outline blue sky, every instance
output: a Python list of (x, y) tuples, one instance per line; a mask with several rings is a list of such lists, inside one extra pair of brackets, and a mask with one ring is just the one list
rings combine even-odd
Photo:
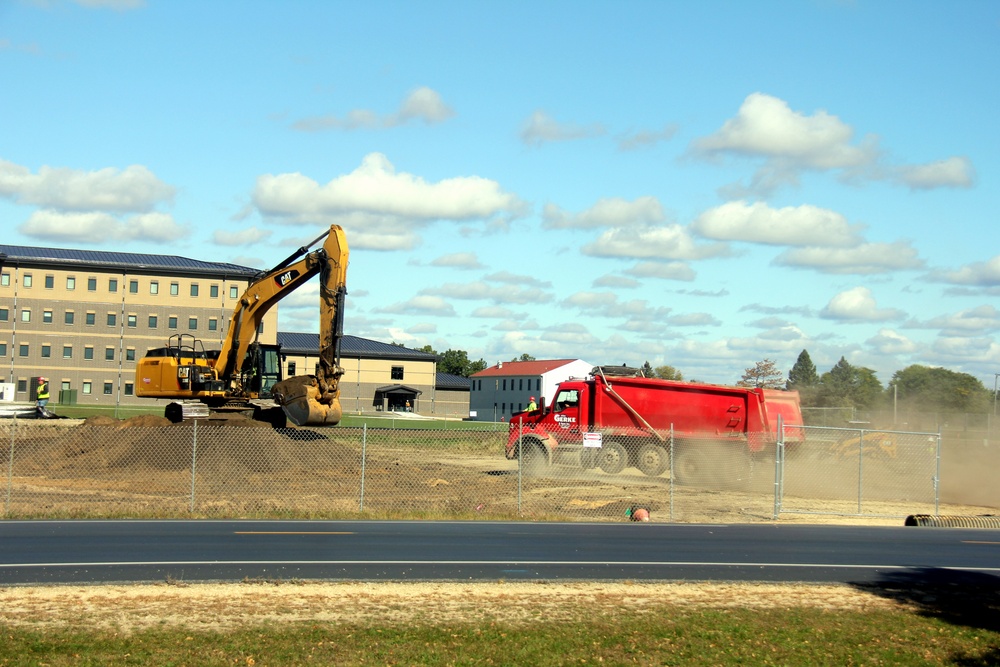
[[(351, 247), (345, 332), (410, 347), (459, 348), (491, 364), (527, 353), (537, 358), (581, 358), (591, 363), (672, 365), (690, 379), (734, 384), (746, 368), (767, 357), (787, 373), (804, 348), (822, 373), (844, 357), (888, 382), (895, 371), (917, 363), (970, 373), (991, 387), (1000, 368), (1000, 243), (996, 243), (1000, 171), (1000, 2), (787, 1), (783, 2), (187, 2), (183, 0), (0, 0), (0, 224), (7, 244), (170, 254), (268, 268), (334, 223), (345, 226)], [(318, 331), (318, 286), (312, 284), (279, 305), (281, 330)]]

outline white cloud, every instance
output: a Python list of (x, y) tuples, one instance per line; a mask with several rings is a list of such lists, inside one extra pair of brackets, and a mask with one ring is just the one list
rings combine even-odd
[(420, 87), (409, 94), (403, 101), (397, 112), (382, 117), (373, 111), (365, 109), (357, 109), (349, 111), (342, 117), (331, 115), (313, 116), (300, 119), (292, 124), (293, 129), (308, 132), (314, 132), (332, 129), (347, 130), (389, 128), (415, 121), (419, 121), (429, 124), (441, 123), (455, 115), (453, 110), (443, 101), (439, 93), (428, 87)]
[(671, 140), (679, 129), (676, 124), (667, 124), (658, 130), (641, 130), (624, 134), (617, 139), (618, 149), (622, 151), (628, 151), (655, 146), (658, 143)]
[(422, 316), (431, 315), (442, 317), (454, 317), (455, 313), (453, 306), (446, 300), (437, 296), (419, 295), (404, 302), (398, 302), (374, 311), (380, 313), (399, 314), (418, 315)]
[(437, 220), (467, 222), (519, 216), (527, 206), (513, 194), (505, 193), (495, 181), (475, 176), (450, 178), (432, 183), (412, 174), (398, 172), (383, 154), (373, 153), (366, 156), (356, 170), (323, 184), (299, 173), (259, 176), (252, 196), (255, 206), (266, 218), (281, 223), (301, 225), (321, 222), (342, 224), (349, 232), (353, 246), (374, 249), (412, 248), (419, 241), (413, 226)]
[(1000, 312), (993, 305), (982, 305), (977, 307), (960, 311), (953, 314), (939, 316), (922, 323), (906, 323), (915, 328), (925, 328), (940, 329), (942, 335), (953, 337), (973, 335), (981, 335), (1000, 330)]
[(905, 336), (891, 329), (883, 328), (879, 330), (878, 334), (868, 339), (865, 343), (873, 348), (876, 353), (883, 355), (891, 355), (910, 354), (917, 351), (918, 347), (914, 342)]
[(924, 260), (920, 259), (916, 249), (907, 241), (898, 241), (894, 243), (866, 243), (853, 248), (799, 248), (786, 251), (774, 259), (774, 265), (811, 269), (824, 273), (837, 274), (869, 275), (890, 273), (902, 270), (918, 270), (925, 266)]
[(808, 205), (775, 209), (762, 202), (748, 203), (744, 201), (735, 201), (704, 211), (690, 226), (691, 231), (707, 238), (728, 241), (739, 241), (777, 245), (829, 247), (845, 247), (856, 246), (860, 241), (859, 232), (860, 226), (851, 226), (843, 216), (831, 210)]
[(503, 286), (492, 286), (482, 281), (465, 283), (449, 283), (436, 288), (428, 288), (421, 290), (421, 294), (435, 295), (451, 299), (468, 300), (488, 300), (498, 304), (517, 304), (546, 303), (552, 301), (552, 296), (533, 287)]
[(553, 204), (546, 204), (543, 211), (543, 223), (545, 227), (553, 229), (590, 229), (604, 227), (650, 226), (664, 221), (666, 217), (659, 201), (653, 196), (644, 196), (632, 201), (619, 198), (608, 198), (599, 200), (590, 208), (576, 215), (567, 212)]
[(837, 117), (820, 110), (809, 116), (791, 110), (786, 101), (758, 92), (750, 95), (745, 99), (736, 116), (728, 121), (714, 134), (695, 140), (693, 147), (697, 153), (709, 156), (716, 154), (738, 154), (782, 159), (796, 166), (824, 170), (860, 166), (871, 162), (876, 154), (871, 146), (858, 147), (849, 145), (855, 131)]
[(928, 277), (929, 280), (960, 285), (967, 285), (979, 287), (991, 287), (1000, 286), (1000, 254), (984, 262), (978, 262), (969, 264), (954, 271), (940, 270), (933, 271)]
[(605, 231), (597, 240), (582, 247), (581, 252), (586, 255), (598, 257), (616, 257), (640, 259), (689, 260), (730, 255), (728, 246), (719, 243), (702, 245), (696, 244), (686, 228), (675, 224), (657, 227), (627, 228), (617, 228)]
[(49, 241), (89, 245), (115, 241), (127, 242), (134, 241), (172, 242), (190, 235), (190, 229), (177, 223), (170, 215), (161, 213), (147, 213), (120, 218), (101, 212), (77, 213), (65, 213), (49, 210), (35, 211), (17, 230), (24, 235)]
[(515, 284), (527, 287), (546, 289), (551, 287), (552, 283), (548, 281), (542, 281), (532, 276), (521, 274), (515, 274), (508, 271), (500, 271), (484, 276), (485, 280), (509, 284)]
[(453, 253), (440, 256), (430, 262), (430, 266), (463, 269), (474, 269), (483, 268), (477, 257), (475, 252), (462, 252), (460, 253)]
[(536, 110), (523, 124), (520, 136), (523, 143), (535, 146), (539, 146), (546, 142), (575, 140), (600, 136), (607, 132), (602, 124), (593, 124), (586, 126), (559, 123), (542, 110)]
[(905, 314), (900, 309), (888, 308), (882, 309), (878, 308), (870, 289), (866, 287), (858, 287), (836, 294), (819, 314), (821, 318), (841, 321), (864, 322), (874, 322), (901, 319)]
[(618, 276), (611, 274), (606, 274), (595, 279), (592, 283), (592, 287), (602, 287), (616, 289), (633, 289), (638, 287), (642, 284), (635, 279), (622, 276)]
[(688, 263), (676, 261), (670, 262), (646, 261), (638, 263), (624, 271), (627, 275), (643, 278), (655, 278), (667, 280), (676, 280), (689, 282), (694, 280), (696, 276), (695, 272)]
[(245, 246), (256, 245), (272, 236), (273, 231), (257, 229), (256, 225), (244, 230), (236, 231), (216, 230), (213, 234), (213, 240), (216, 244), (224, 246)]
[(29, 169), (5, 160), (0, 160), (0, 197), (6, 197), (19, 204), (63, 211), (147, 212), (160, 203), (171, 201), (175, 193), (174, 188), (162, 182), (144, 166), (132, 165), (123, 170), (108, 168), (88, 172), (66, 168), (41, 167), (37, 174), (32, 174)]
[(975, 180), (975, 171), (969, 159), (964, 157), (952, 157), (946, 159), (922, 165), (902, 166), (897, 169), (896, 176), (903, 183), (914, 190), (924, 190), (943, 187), (970, 188)]

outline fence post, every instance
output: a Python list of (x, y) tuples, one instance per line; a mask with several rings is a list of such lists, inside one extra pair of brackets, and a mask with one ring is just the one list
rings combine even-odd
[(859, 447), (858, 479), (857, 502), (857, 514), (861, 516), (862, 512), (863, 480), (863, 476), (864, 468), (863, 464), (864, 456), (864, 447), (865, 429), (860, 430), (858, 449)]
[(939, 516), (940, 486), (941, 462), (942, 436), (940, 430), (938, 431), (936, 442), (936, 469), (933, 481), (934, 486), (935, 508), (935, 516)]
[(674, 451), (675, 447), (674, 428), (674, 423), (671, 421), (670, 428), (669, 469), (670, 467), (669, 484), (669, 519), (672, 523), (674, 520)]
[(190, 512), (194, 513), (195, 501), (196, 475), (197, 438), (197, 428), (198, 420), (194, 419), (192, 422), (193, 429), (192, 434), (192, 450), (191, 473), (190, 507)]
[(784, 452), (784, 426), (782, 417), (779, 413), (777, 424), (777, 436), (775, 446), (775, 469), (773, 517), (774, 521), (778, 519), (781, 511), (781, 504), (783, 497)]
[(523, 417), (519, 418), (518, 429), (518, 475), (517, 500), (518, 514), (522, 515), (522, 486), (523, 454)]
[(367, 422), (363, 423), (362, 446), (361, 472), (360, 495), (360, 502), (359, 511), (364, 512), (365, 479), (366, 465), (367, 426)]
[(15, 434), (17, 426), (17, 417), (15, 413), (12, 418), (10, 445), (10, 451), (8, 465), (7, 483), (5, 505), (5, 514), (9, 513), (12, 489), (12, 479), (14, 455), (15, 443)]

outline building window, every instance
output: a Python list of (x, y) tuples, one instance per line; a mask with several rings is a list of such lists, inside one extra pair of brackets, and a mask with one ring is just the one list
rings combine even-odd
[(8, 321), (9, 317), (9, 310), (6, 308), (0, 308), (0, 321), (4, 321), (4, 322)]
[(87, 287), (88, 291), (97, 291), (97, 278), (88, 278)]
[(6, 287), (10, 285), (10, 273), (2, 273), (0, 276), (0, 286)]
[(505, 391), (506, 391), (507, 386), (507, 381), (505, 378), (502, 382), (502, 390)]
[(124, 390), (124, 394), (128, 396), (134, 395), (133, 394), (133, 383), (125, 383)]
[(18, 380), (17, 385), (17, 392), (22, 393), (27, 392), (27, 380)]
[(118, 288), (118, 280), (114, 278), (110, 278), (108, 285), (108, 291), (111, 293), (116, 293)]
[(53, 315), (51, 310), (43, 310), (43, 323), (51, 324), (53, 320)]
[[(139, 284), (138, 280), (129, 280), (129, 292), (133, 294), (137, 294), (139, 290)], [(155, 293), (154, 291), (150, 293)]]
[(66, 311), (64, 316), (64, 320), (65, 324), (70, 325), (74, 324), (75, 316), (74, 311)]
[(149, 315), (148, 322), (148, 327), (153, 329), (157, 328), (158, 324), (158, 319), (156, 315)]
[(84, 350), (84, 360), (94, 360), (94, 348), (91, 346), (86, 346)]
[(31, 318), (31, 311), (27, 309), (21, 311), (21, 318), (20, 318), (22, 322), (30, 322)]
[(199, 295), (199, 285), (196, 283), (192, 283), (190, 286), (190, 296), (193, 297), (198, 297)]
[(190, 317), (189, 320), (188, 326), (189, 330), (196, 330), (198, 326), (198, 319), (195, 317)]
[(66, 289), (69, 290), (75, 290), (75, 277), (71, 276), (67, 277), (66, 285)]
[(175, 316), (170, 316), (168, 319), (168, 329), (177, 329), (178, 325), (178, 318)]
[(86, 313), (85, 321), (87, 325), (91, 326), (95, 325), (96, 321), (96, 314), (93, 312)]
[(128, 348), (130, 349), (126, 349), (126, 361), (135, 361), (135, 349), (133, 348)]
[(25, 288), (31, 288), (33, 285), (33, 278), (32, 274), (26, 273), (22, 279), (22, 283)]
[(107, 325), (110, 326), (115, 326), (116, 324), (116, 314), (114, 313), (108, 313), (107, 316)]
[(175, 296), (179, 295), (179, 283), (174, 282), (170, 284), (170, 294), (171, 296)]
[(115, 357), (114, 353), (115, 351), (113, 347), (106, 347), (105, 356), (105, 360), (113, 361)]
[(150, 284), (150, 294), (154, 295), (158, 294), (158, 281), (151, 281)]
[(88, 395), (92, 393), (92, 383), (89, 381), (84, 381), (82, 384), (82, 390), (83, 394)]
[(289, 377), (296, 375), (296, 362), (290, 361), (287, 365), (287, 373)]
[(72, 359), (72, 345), (64, 345), (63, 350), (63, 359)]
[(46, 289), (54, 289), (54, 275), (46, 275), (44, 279), (44, 285)]
[(113, 395), (113, 382), (105, 382), (103, 386), (103, 391), (104, 395)]
[(216, 331), (217, 329), (217, 319), (215, 318), (210, 318), (208, 321), (208, 330), (212, 331)]
[(404, 380), (404, 370), (403, 366), (391, 366), (391, 379), (396, 380)]
[(129, 314), (127, 317), (127, 326), (131, 328), (137, 327), (137, 315), (133, 314)]
[(518, 387), (519, 391), (523, 391), (523, 378), (522, 378), (518, 380)]
[(48, 344), (41, 344), (41, 358), (51, 358), (51, 346)]
[(0, 357), (6, 357), (7, 351), (7, 343), (0, 343)]
[(211, 285), (210, 288), (210, 298), (214, 299), (218, 298), (219, 294), (219, 289), (218, 285)]
[(231, 300), (232, 299), (236, 299), (239, 295), (237, 286), (233, 285), (234, 286), (230, 286), (230, 290), (229, 291)]

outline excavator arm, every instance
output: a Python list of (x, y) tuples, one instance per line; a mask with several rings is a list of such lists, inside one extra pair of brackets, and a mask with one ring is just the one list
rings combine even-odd
[[(278, 383), (271, 389), (272, 397), (284, 410), (288, 418), (297, 425), (331, 425), (340, 422), (339, 381), (344, 372), (339, 362), (346, 291), (346, 274), (349, 252), (345, 234), (340, 226), (335, 225), (310, 244), (301, 248), (254, 282), (242, 295), (233, 313), (228, 336), (222, 346), (217, 364), (217, 377), (228, 384), (227, 391), (230, 395), (242, 395), (245, 389), (240, 385), (240, 365), (256, 338), (263, 318), (274, 304), (316, 275), (320, 275), (320, 357), (316, 375), (295, 376)], [(313, 251), (308, 249), (326, 237), (323, 247)]]

